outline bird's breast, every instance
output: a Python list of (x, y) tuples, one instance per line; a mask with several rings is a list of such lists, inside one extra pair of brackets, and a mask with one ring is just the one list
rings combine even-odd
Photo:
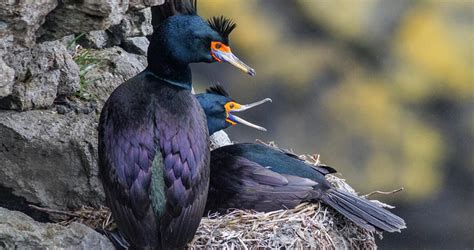
[(209, 137), (204, 114), (196, 99), (190, 93), (185, 100), (179, 95), (171, 100), (165, 100), (180, 106), (180, 108), (157, 109), (156, 117), (159, 133), (160, 149), (163, 159), (162, 170), (165, 187), (166, 203), (171, 207), (175, 209), (173, 212), (176, 216), (180, 214), (182, 209), (192, 204), (196, 197), (207, 187), (209, 179)]

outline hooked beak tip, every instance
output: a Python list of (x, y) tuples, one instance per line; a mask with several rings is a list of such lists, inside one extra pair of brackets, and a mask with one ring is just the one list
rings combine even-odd
[(253, 76), (257, 75), (256, 74), (255, 70), (251, 68), (250, 68), (247, 73), (249, 74), (247, 75)]
[(224, 52), (217, 50), (212, 50), (213, 56), (217, 61), (222, 62), (227, 62), (238, 68), (246, 73), (251, 76), (255, 76), (256, 75), (256, 71), (243, 62), (231, 52)]

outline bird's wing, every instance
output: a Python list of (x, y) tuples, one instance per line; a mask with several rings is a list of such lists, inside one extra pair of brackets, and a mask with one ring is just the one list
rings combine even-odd
[[(319, 164), (317, 165), (310, 165), (312, 168), (324, 175), (329, 174), (337, 173), (337, 170), (327, 165), (323, 164)], [(275, 150), (278, 150), (283, 153), (289, 157), (293, 158), (300, 161), (304, 162), (306, 161), (302, 159), (297, 155), (293, 153), (288, 150), (276, 147), (275, 146)]]
[(139, 126), (131, 128), (123, 128), (117, 124), (117, 120), (108, 119), (108, 110), (104, 108), (99, 129), (99, 159), (100, 173), (107, 199), (107, 203), (112, 210), (116, 221), (127, 238), (132, 239), (135, 244), (141, 244), (147, 242), (155, 245), (159, 240), (156, 236), (156, 221), (149, 198), (151, 178), (151, 163), (156, 155), (156, 149), (158, 141), (156, 134), (156, 129), (152, 122), (144, 123)]
[(319, 164), (316, 166), (312, 165), (312, 167), (322, 174), (324, 175), (329, 174), (337, 173), (337, 170), (327, 165), (323, 164)]
[[(141, 122), (138, 127), (117, 131), (113, 129), (114, 122), (101, 122), (100, 135), (100, 159), (101, 173), (108, 199), (108, 203), (114, 213), (115, 218), (127, 237), (136, 243), (147, 242), (157, 245), (159, 241), (163, 247), (169, 247), (184, 246), (193, 236), (203, 214), (207, 196), (209, 172), (207, 166), (209, 158), (208, 143), (206, 136), (205, 126), (199, 131), (188, 124), (193, 123), (189, 120), (180, 124), (161, 117), (160, 123), (155, 121)], [(167, 121), (177, 125), (167, 124)]]
[(292, 208), (308, 198), (313, 187), (318, 184), (310, 179), (289, 175), (282, 175), (275, 172), (243, 157), (237, 156), (226, 155), (222, 162), (213, 158), (211, 162), (211, 185), (209, 193), (209, 199), (208, 210), (221, 210), (229, 208), (252, 209), (259, 211), (271, 211), (286, 208)]
[[(163, 122), (160, 139), (161, 151), (164, 159), (163, 170), (164, 184), (165, 182), (166, 202), (165, 211), (161, 219), (161, 233), (163, 244), (167, 244), (166, 247), (174, 248), (178, 246), (182, 246), (192, 239), (202, 217), (207, 199), (209, 174), (208, 162), (209, 160), (209, 141), (207, 138), (207, 131), (205, 126), (199, 127), (188, 125), (185, 121), (181, 121), (181, 124), (175, 128)], [(203, 114), (201, 116), (187, 117), (191, 120), (187, 121), (194, 124), (191, 119), (203, 119)], [(164, 122), (168, 119), (162, 119)]]

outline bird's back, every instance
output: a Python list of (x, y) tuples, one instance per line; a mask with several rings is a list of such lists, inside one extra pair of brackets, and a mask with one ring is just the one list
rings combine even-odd
[(329, 171), (323, 168), (319, 168), (308, 165), (294, 155), (271, 147), (252, 143), (242, 143), (225, 146), (211, 151), (211, 177), (207, 211), (221, 211), (229, 208), (252, 209), (259, 211), (271, 211), (286, 208), (291, 208), (304, 201), (313, 200), (318, 191), (329, 189), (330, 185), (324, 177)]
[(282, 150), (256, 143), (240, 143), (226, 146), (217, 149), (212, 152), (212, 156), (224, 153), (245, 158), (280, 174), (292, 175), (310, 179), (320, 183), (323, 178), (324, 180), (324, 175), (335, 172), (334, 169), (327, 167), (322, 167), (310, 166), (293, 154)]

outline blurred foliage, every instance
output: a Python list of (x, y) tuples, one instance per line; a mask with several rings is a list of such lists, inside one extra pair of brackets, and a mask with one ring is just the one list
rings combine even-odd
[[(474, 39), (474, 31), (472, 33), (473, 1), (453, 1), (452, 5), (439, 0), (439, 5), (432, 4), (421, 5), (407, 13), (396, 35), (393, 49), (398, 58), (397, 69), (394, 75), (394, 82), (402, 93), (410, 100), (416, 102), (426, 101), (426, 99), (439, 97), (462, 101), (474, 98), (473, 86), (474, 72), (472, 65), (474, 57), (473, 45)], [(452, 20), (458, 18), (466, 8), (471, 10), (471, 19), (464, 22)], [(411, 80), (408, 76), (415, 76)]]
[[(237, 101), (244, 102), (270, 96), (275, 101), (271, 106), (254, 112), (267, 115), (254, 115), (251, 120), (270, 128), (266, 136), (245, 128), (237, 128), (230, 133), (236, 141), (250, 141), (256, 137), (275, 141), (282, 146), (309, 153), (315, 150), (322, 155), (323, 161), (339, 170), (361, 192), (406, 187), (406, 192), (395, 197), (409, 201), (428, 199), (441, 191), (449, 167), (472, 173), (473, 156), (463, 155), (460, 165), (450, 165), (456, 151), (463, 147), (471, 148), (461, 152), (472, 152), (473, 130), (474, 64), (473, 0), (396, 1), (382, 0), (301, 0), (297, 1), (249, 0), (200, 0), (199, 13), (206, 17), (217, 13), (232, 17), (239, 26), (231, 36), (231, 47), (238, 56), (256, 69), (258, 77), (250, 79), (228, 66), (218, 66), (219, 70), (204, 67), (204, 73), (196, 78), (201, 82), (213, 81), (217, 78), (226, 86)], [(467, 137), (471, 143), (464, 144), (454, 137)]]

